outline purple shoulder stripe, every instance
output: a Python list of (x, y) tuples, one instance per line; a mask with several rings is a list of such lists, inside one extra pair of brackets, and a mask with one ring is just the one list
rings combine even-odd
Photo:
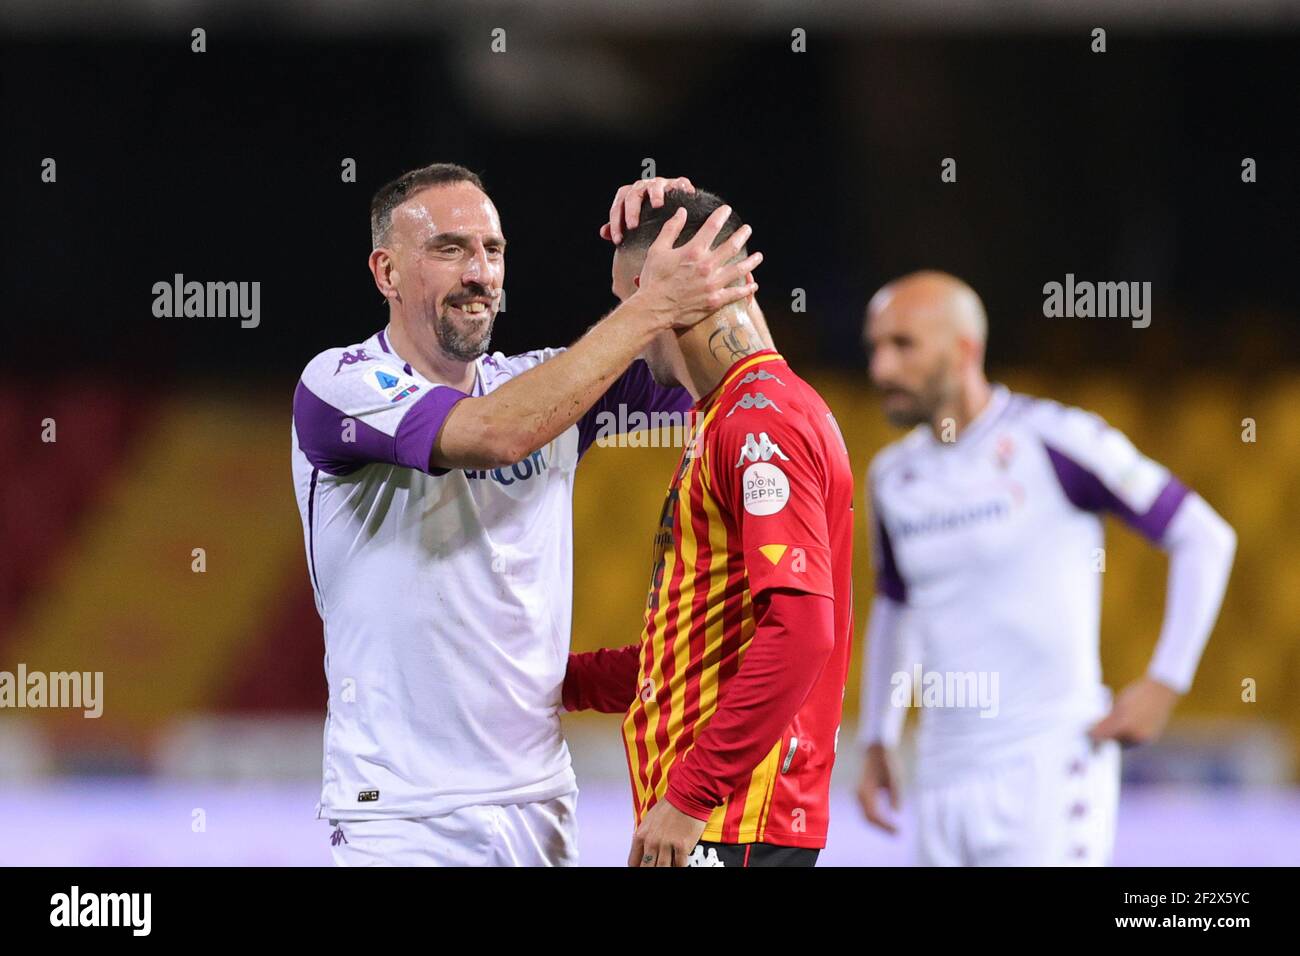
[(1152, 542), (1158, 542), (1184, 499), (1189, 492), (1189, 488), (1172, 476), (1145, 514), (1138, 514), (1120, 499), (1092, 472), (1061, 451), (1045, 443), (1045, 448), (1062, 489), (1068, 500), (1077, 508), (1095, 513), (1110, 512)]
[(351, 428), (344, 429), (349, 415), (322, 400), (300, 380), (294, 394), (293, 412), (299, 447), (314, 467), (331, 475), (339, 476), (349, 474), (368, 462), (381, 461), (392, 463), (394, 439), (357, 418), (351, 418)]
[(451, 407), (466, 396), (457, 390), (445, 387), (435, 388), (414, 402), (402, 418), (395, 435), (391, 436), (325, 402), (300, 381), (295, 392), (293, 406), (294, 421), (300, 447), (312, 466), (333, 476), (348, 475), (367, 463), (387, 463), (420, 470), (435, 475), (445, 474), (447, 469), (429, 469), (428, 462), (433, 443)]
[[(680, 387), (670, 388), (656, 384), (646, 362), (638, 359), (614, 382), (606, 392), (579, 420), (579, 456), (583, 455), (598, 437), (601, 413), (611, 414), (615, 422), (625, 422), (627, 416), (634, 412), (647, 413), (678, 413), (684, 415), (694, 405), (690, 393)], [(627, 409), (623, 415), (619, 414), (620, 405)]]

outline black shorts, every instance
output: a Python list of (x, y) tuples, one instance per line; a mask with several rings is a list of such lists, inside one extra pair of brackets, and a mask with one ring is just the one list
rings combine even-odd
[(820, 851), (812, 848), (787, 847), (764, 843), (740, 844), (726, 844), (702, 841), (697, 844), (689, 858), (688, 867), (722, 866), (728, 867), (814, 867)]

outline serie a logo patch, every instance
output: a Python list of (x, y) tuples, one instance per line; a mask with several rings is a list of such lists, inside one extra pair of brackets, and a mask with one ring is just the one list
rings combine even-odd
[(359, 792), (357, 800), (359, 802), (374, 802), (379, 800), (379, 790), (364, 790)]

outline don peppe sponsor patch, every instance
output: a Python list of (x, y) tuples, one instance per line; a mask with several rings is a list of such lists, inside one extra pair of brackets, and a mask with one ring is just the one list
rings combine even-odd
[(780, 512), (790, 500), (790, 490), (789, 479), (779, 466), (770, 462), (759, 462), (750, 465), (742, 474), (743, 507), (747, 513), (758, 516), (766, 516)]

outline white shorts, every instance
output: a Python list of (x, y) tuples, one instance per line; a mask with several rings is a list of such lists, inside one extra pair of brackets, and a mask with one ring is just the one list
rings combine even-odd
[(572, 866), (577, 864), (576, 791), (545, 801), (508, 805), (482, 805), (466, 807), (441, 816), (411, 819), (379, 819), (360, 821), (332, 821), (331, 850), (336, 866)]
[(1094, 746), (1082, 732), (1053, 736), (1026, 745), (1025, 749), (933, 785), (918, 787), (917, 864), (930, 866), (1108, 866), (1113, 852), (1120, 782), (1120, 750), (1115, 740)]

